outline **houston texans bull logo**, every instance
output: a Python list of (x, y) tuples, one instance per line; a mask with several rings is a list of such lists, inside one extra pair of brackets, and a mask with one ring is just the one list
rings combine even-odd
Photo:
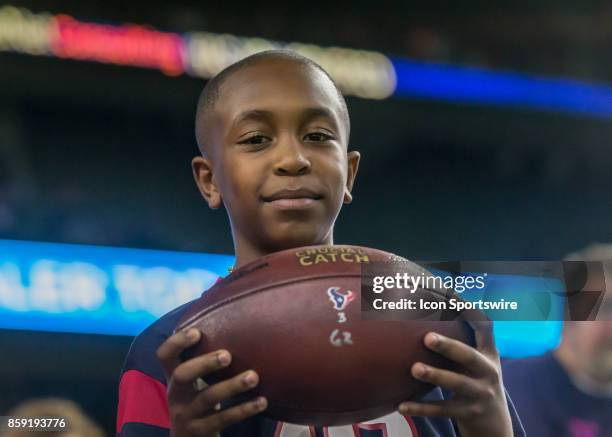
[(349, 290), (344, 293), (340, 291), (340, 287), (331, 287), (326, 291), (329, 297), (334, 306), (334, 309), (338, 311), (343, 311), (347, 307), (350, 302), (354, 300), (356, 296), (354, 292)]

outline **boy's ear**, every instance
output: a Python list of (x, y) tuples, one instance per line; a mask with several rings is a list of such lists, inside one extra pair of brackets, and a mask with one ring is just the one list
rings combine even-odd
[(352, 203), (352, 195), (351, 193), (358, 170), (360, 159), (360, 153), (356, 151), (351, 151), (347, 153), (347, 163), (348, 165), (347, 178), (344, 195), (344, 203)]
[(212, 163), (208, 157), (198, 156), (192, 159), (192, 168), (195, 181), (202, 195), (207, 202), (209, 207), (212, 209), (219, 209), (222, 203), (221, 195), (217, 187), (213, 177), (213, 170)]

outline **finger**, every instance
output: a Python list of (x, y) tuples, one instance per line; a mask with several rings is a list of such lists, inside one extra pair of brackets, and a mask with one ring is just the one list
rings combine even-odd
[(489, 360), (479, 351), (468, 345), (455, 339), (449, 338), (437, 333), (430, 332), (425, 336), (424, 341), (425, 345), (430, 349), (463, 366), (467, 370), (475, 374), (488, 375), (496, 370)]
[(217, 433), (234, 424), (242, 421), (266, 409), (268, 404), (266, 398), (259, 397), (253, 400), (227, 409), (198, 420), (194, 421), (194, 429), (201, 430), (202, 434)]
[(188, 360), (180, 364), (174, 371), (170, 378), (173, 383), (177, 383), (183, 385), (188, 384), (192, 387), (199, 377), (205, 376), (215, 371), (228, 366), (231, 361), (231, 356), (229, 352), (225, 350), (214, 351)]
[(214, 409), (217, 404), (232, 398), (257, 386), (259, 382), (259, 377), (256, 372), (249, 370), (229, 379), (210, 386), (203, 390), (196, 398), (192, 404), (191, 415), (195, 416), (203, 414)]
[(433, 367), (417, 362), (412, 367), (412, 375), (417, 379), (441, 387), (461, 396), (476, 397), (480, 396), (483, 391), (478, 381), (465, 375), (454, 372)]
[(157, 350), (157, 357), (160, 361), (168, 379), (173, 372), (175, 368), (181, 363), (180, 354), (186, 349), (197, 343), (201, 337), (201, 332), (197, 329), (189, 329), (176, 333), (167, 339), (162, 344)]
[(461, 406), (458, 402), (451, 400), (442, 400), (444, 401), (420, 402), (403, 402), (398, 406), (398, 410), (402, 415), (417, 416), (435, 417), (458, 418), (465, 417)]

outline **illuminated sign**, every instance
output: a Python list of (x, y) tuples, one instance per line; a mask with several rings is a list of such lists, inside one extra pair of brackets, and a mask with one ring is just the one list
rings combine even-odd
[(602, 117), (612, 117), (612, 86), (583, 82), (577, 80), (537, 77), (515, 72), (491, 71), (473, 67), (422, 63), (401, 59), (394, 59), (393, 63), (397, 76), (397, 86), (394, 94), (402, 96), (451, 101), (461, 103), (473, 103), (512, 107), (524, 107)]
[(162, 32), (148, 26), (134, 24), (110, 25), (82, 22), (67, 15), (35, 14), (26, 9), (9, 6), (0, 7), (0, 50), (31, 54), (155, 69), (172, 76), (187, 73), (195, 77), (210, 78), (229, 65), (254, 53), (267, 49), (283, 47), (304, 54), (322, 65), (331, 75), (345, 94), (366, 98), (382, 99), (392, 95), (395, 88), (395, 73), (391, 61), (384, 55), (376, 52), (334, 47), (326, 47), (297, 43), (286, 43), (258, 38), (237, 37), (232, 35), (195, 32), (182, 35), (170, 32)]
[(183, 41), (179, 34), (158, 31), (139, 25), (130, 25), (114, 26), (80, 22), (67, 15), (58, 15), (55, 20), (57, 27), (56, 37), (51, 46), (55, 55), (66, 58), (87, 60), (124, 65), (130, 65), (148, 68), (156, 68), (169, 75), (178, 75), (183, 73)]
[(612, 117), (612, 87), (578, 81), (532, 76), (524, 74), (453, 65), (417, 62), (402, 58), (390, 58), (378, 52), (291, 42), (274, 41), (266, 39), (205, 32), (176, 33), (159, 31), (150, 26), (137, 24), (107, 25), (83, 22), (64, 14), (34, 13), (24, 8), (4, 6), (0, 8), (0, 51), (5, 51), (155, 69), (171, 76), (185, 74), (206, 79), (211, 78), (227, 66), (256, 52), (276, 48), (291, 49), (314, 60), (329, 72), (344, 94), (368, 99), (382, 99), (393, 96), (515, 107), (525, 107), (602, 117)]
[(198, 297), (216, 281), (218, 276), (226, 275), (234, 257), (219, 255), (42, 243), (0, 240), (0, 328), (129, 335), (135, 335), (166, 312)]
[(46, 13), (38, 14), (34, 14), (25, 9), (21, 9), (11, 6), (0, 7), (0, 51), (11, 51), (35, 55), (51, 55), (50, 42), (54, 36), (55, 28), (55, 24), (52, 16)]
[(191, 75), (207, 78), (212, 77), (229, 65), (257, 52), (271, 49), (280, 48), (292, 50), (305, 56), (320, 64), (334, 79), (344, 94), (373, 99), (383, 99), (393, 94), (396, 83), (395, 71), (391, 62), (385, 55), (375, 52), (334, 47), (322, 47), (309, 44), (276, 42), (260, 38), (251, 38), (239, 37), (227, 34), (217, 34), (199, 32), (186, 35), (187, 41), (187, 70)]

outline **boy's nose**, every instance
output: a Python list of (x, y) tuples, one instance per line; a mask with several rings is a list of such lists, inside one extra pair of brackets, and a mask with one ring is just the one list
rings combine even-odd
[(277, 175), (288, 176), (292, 176), (306, 174), (311, 171), (311, 162), (304, 153), (302, 145), (296, 141), (287, 141), (283, 146), (279, 147), (279, 154), (275, 165), (274, 170)]

